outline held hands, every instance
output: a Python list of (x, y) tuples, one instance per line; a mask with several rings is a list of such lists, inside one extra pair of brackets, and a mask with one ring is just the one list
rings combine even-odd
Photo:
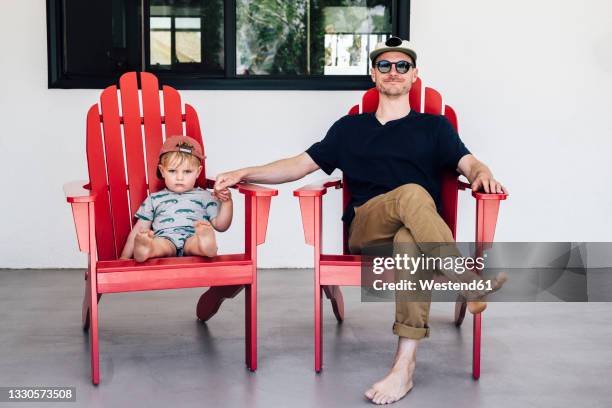
[(234, 171), (218, 174), (215, 180), (214, 191), (217, 195), (221, 190), (226, 190), (230, 187), (242, 181), (243, 177), (242, 173), (240, 170)]
[(212, 194), (215, 198), (219, 199), (222, 203), (233, 200), (232, 199), (231, 194), (231, 191), (227, 187), (220, 190), (217, 190), (215, 185), (215, 189)]

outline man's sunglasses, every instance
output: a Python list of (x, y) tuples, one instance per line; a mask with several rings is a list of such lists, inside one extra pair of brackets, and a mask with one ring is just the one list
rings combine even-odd
[(391, 62), (386, 60), (381, 60), (374, 63), (379, 72), (384, 73), (389, 73), (394, 64), (396, 71), (400, 74), (404, 74), (408, 72), (414, 65), (407, 61), (403, 60), (395, 62)]

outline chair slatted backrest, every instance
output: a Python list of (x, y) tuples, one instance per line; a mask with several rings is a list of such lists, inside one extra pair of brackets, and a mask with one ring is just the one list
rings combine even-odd
[[(147, 195), (164, 188), (163, 181), (156, 177), (159, 153), (165, 137), (180, 134), (187, 135), (195, 139), (203, 145), (197, 113), (192, 106), (186, 104), (183, 112), (179, 93), (172, 87), (164, 86), (162, 90), (163, 116), (161, 111), (159, 84), (156, 76), (145, 72), (140, 73), (140, 92), (137, 72), (130, 72), (120, 76), (120, 92), (116, 85), (109, 86), (101, 94), (100, 102), (89, 109), (87, 117), (87, 149), (88, 167), (91, 188), (98, 196), (95, 204), (96, 234), (99, 260), (112, 260), (118, 258), (135, 221), (134, 215)], [(198, 186), (205, 187), (206, 177), (204, 169), (198, 179)]]
[[(424, 101), (422, 104), (422, 81), (418, 77), (416, 81), (412, 86), (409, 95), (409, 101), (411, 108), (415, 111), (445, 116), (458, 132), (458, 124), (456, 114), (452, 107), (443, 104), (441, 94), (432, 88), (424, 87)], [(453, 237), (456, 237), (458, 193), (458, 174), (452, 170), (443, 175), (441, 183), (441, 215), (451, 230)], [(349, 115), (375, 112), (378, 106), (379, 98), (378, 92), (375, 88), (371, 88), (362, 96), (361, 110), (359, 105), (354, 105), (348, 112)], [(346, 183), (345, 177), (343, 180), (343, 207), (345, 210), (351, 199), (350, 188)], [(344, 253), (348, 255), (348, 233), (347, 228), (344, 228)]]

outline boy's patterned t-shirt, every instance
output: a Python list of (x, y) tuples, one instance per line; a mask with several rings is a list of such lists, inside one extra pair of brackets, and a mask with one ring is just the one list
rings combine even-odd
[(219, 207), (219, 201), (213, 198), (210, 192), (199, 187), (190, 191), (182, 193), (178, 193), (165, 189), (149, 195), (141, 205), (136, 214), (137, 218), (147, 221), (152, 221), (152, 228), (154, 232), (168, 228), (185, 227), (192, 227), (196, 221), (205, 220), (209, 221), (213, 219), (217, 216)]

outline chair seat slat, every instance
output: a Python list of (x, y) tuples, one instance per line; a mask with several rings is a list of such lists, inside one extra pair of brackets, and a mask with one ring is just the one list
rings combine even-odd
[(163, 188), (163, 182), (156, 177), (156, 173), (160, 149), (163, 143), (162, 136), (162, 128), (158, 80), (153, 74), (142, 72), (141, 77), (142, 98), (144, 122), (145, 140), (145, 147), (147, 162), (147, 173), (150, 193), (156, 192)]
[[(185, 134), (193, 138), (200, 143), (205, 158), (206, 156), (205, 147), (202, 138), (201, 130), (197, 113), (195, 109), (189, 104), (185, 104)], [(197, 180), (197, 184), (202, 188), (206, 188), (206, 170), (205, 159), (202, 163), (203, 168), (201, 173)]]
[(128, 189), (129, 193), (131, 214), (132, 214), (131, 221), (134, 221), (134, 215), (147, 195), (147, 185), (146, 181), (143, 144), (142, 140), (140, 108), (137, 79), (135, 71), (121, 75), (120, 82), (121, 104), (123, 116), (123, 124), (126, 162), (128, 178)]
[(417, 112), (422, 112), (421, 105), (422, 86), (422, 82), (420, 78), (417, 78), (415, 82), (412, 84), (411, 89), (409, 95), (409, 101), (411, 109)]
[(103, 91), (101, 97), (101, 107), (103, 118), (104, 142), (105, 147), (108, 182), (110, 189), (110, 199), (114, 233), (115, 247), (118, 254), (120, 252), (124, 244), (131, 229), (131, 222), (128, 209), (128, 201), (125, 172), (123, 143), (119, 118), (119, 105), (116, 86), (110, 86)]
[(432, 88), (426, 87), (425, 90), (425, 103), (424, 112), (429, 114), (440, 115), (442, 114), (442, 97), (439, 92)]
[(98, 104), (94, 104), (88, 111), (87, 117), (86, 134), (87, 132), (86, 148), (91, 190), (96, 194), (98, 198), (95, 204), (95, 215), (96, 231), (97, 251), (98, 259), (103, 260), (109, 260), (117, 258), (114, 242), (114, 235), (109, 203), (109, 188), (107, 182), (107, 177), (104, 150), (99, 110)]
[(166, 139), (167, 138), (173, 135), (184, 135), (182, 124), (181, 101), (180, 95), (174, 88), (167, 86), (163, 86), (163, 98), (165, 122)]
[(444, 112), (444, 116), (448, 119), (457, 132), (459, 131), (458, 127), (458, 123), (457, 116), (455, 111), (451, 106), (447, 105), (446, 104)]

